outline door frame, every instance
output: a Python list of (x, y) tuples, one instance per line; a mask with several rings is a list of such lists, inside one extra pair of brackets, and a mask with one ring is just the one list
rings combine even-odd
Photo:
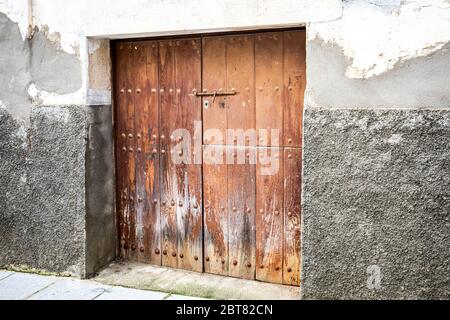
[[(118, 111), (117, 104), (115, 100), (115, 93), (118, 89), (115, 85), (115, 71), (116, 59), (114, 51), (114, 47), (117, 43), (150, 41), (191, 38), (198, 38), (203, 39), (204, 37), (217, 36), (227, 36), (245, 34), (254, 34), (276, 32), (291, 31), (302, 30), (306, 32), (306, 26), (296, 26), (292, 27), (282, 27), (247, 29), (227, 31), (202, 32), (185, 34), (168, 34), (145, 37), (110, 39), (111, 75), (111, 95), (112, 117), (112, 134), (114, 153), (113, 151), (114, 173), (114, 177), (117, 177), (117, 173), (118, 167), (117, 163), (118, 159), (117, 153), (118, 153), (116, 137), (117, 123), (115, 120), (118, 116)], [(117, 182), (115, 178), (114, 183), (115, 203), (114, 205), (115, 215), (116, 233), (118, 228), (117, 223), (119, 216), (119, 203), (117, 200)], [(119, 244), (120, 240), (117, 232), (116, 241), (116, 256), (119, 251)], [(203, 166), (201, 166), (202, 181), (204, 180), (203, 170)], [(204, 217), (204, 208), (202, 204), (202, 217)], [(300, 261), (302, 261), (302, 253), (300, 250)], [(202, 109), (202, 124), (203, 122), (203, 107)], [(203, 56), (201, 68), (203, 69)], [(205, 233), (203, 229), (201, 233)], [(203, 264), (203, 272), (205, 271)], [(203, 47), (200, 51), (203, 52)], [(202, 189), (204, 185), (202, 182)]]

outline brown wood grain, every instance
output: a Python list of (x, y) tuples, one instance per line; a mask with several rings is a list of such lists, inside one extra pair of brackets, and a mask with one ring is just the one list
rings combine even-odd
[(284, 237), (283, 250), (284, 254), (283, 273), (283, 284), (300, 286), (300, 273), (301, 257), (300, 255), (301, 245), (301, 175), (302, 153), (300, 148), (285, 148), (284, 153), (284, 169), (285, 173), (284, 182)]
[(122, 43), (116, 43), (115, 48), (116, 65), (114, 69), (115, 107), (115, 120), (116, 130), (115, 138), (116, 160), (116, 167), (117, 190), (116, 192), (118, 208), (118, 219), (119, 257), (125, 259), (128, 255), (128, 234), (127, 221), (125, 216), (128, 205), (128, 155), (127, 144), (128, 134), (126, 126), (127, 114), (127, 89), (126, 68), (128, 53), (127, 45)]
[(237, 91), (237, 95), (229, 96), (226, 104), (227, 108), (228, 120), (227, 128), (238, 131), (228, 133), (227, 145), (237, 145), (241, 146), (248, 145), (256, 146), (256, 139), (255, 135), (247, 135), (241, 134), (255, 128), (255, 97), (254, 74), (254, 35), (233, 35), (226, 37), (226, 58), (227, 62), (226, 69), (227, 89)]
[(258, 163), (256, 167), (256, 208), (257, 212), (256, 217), (256, 279), (263, 281), (275, 283), (282, 283), (283, 259), (283, 240), (284, 236), (283, 231), (283, 185), (283, 152), (281, 148), (258, 148)]
[(285, 99), (284, 104), (284, 123), (283, 145), (291, 147), (301, 147), (302, 143), (302, 121), (304, 97), (304, 93), (306, 86), (306, 65), (305, 34), (303, 29), (298, 31), (290, 31), (284, 32), (284, 95)]
[[(188, 144), (191, 151), (184, 149), (184, 153), (190, 156), (183, 163), (175, 165), (176, 181), (172, 184), (176, 186), (175, 190), (178, 205), (177, 212), (178, 267), (199, 272), (203, 271), (203, 235), (202, 228), (203, 224), (202, 213), (203, 202), (202, 197), (202, 171), (201, 164), (192, 163), (193, 140), (189, 139), (194, 136), (195, 121), (201, 121), (201, 100), (192, 94), (193, 90), (201, 88), (201, 42), (200, 38), (178, 40), (172, 43), (175, 48), (176, 80), (176, 88), (180, 90), (180, 94), (172, 93), (176, 95), (176, 107), (169, 112), (175, 113), (177, 129), (187, 130), (189, 134), (180, 137), (177, 133), (171, 139), (172, 146), (182, 143)], [(178, 156), (179, 149), (175, 148), (173, 155)]]
[[(202, 40), (203, 44), (202, 89), (207, 92), (222, 90), (228, 90), (227, 86), (226, 61), (226, 44), (225, 37), (221, 36), (217, 37), (207, 37)], [(208, 108), (202, 107), (203, 114), (204, 144), (225, 144), (227, 121), (227, 115), (228, 97), (224, 96), (217, 96), (216, 98), (210, 97), (204, 97), (201, 101), (209, 103)]]
[(126, 100), (127, 108), (127, 113), (126, 126), (128, 134), (127, 140), (128, 150), (128, 187), (129, 193), (128, 200), (128, 204), (125, 216), (126, 216), (128, 231), (129, 245), (128, 258), (131, 260), (136, 260), (137, 256), (136, 250), (137, 246), (136, 239), (136, 186), (135, 169), (136, 133), (134, 124), (135, 114), (134, 95), (135, 87), (134, 78), (136, 70), (136, 65), (133, 58), (135, 47), (135, 43), (129, 43), (127, 47), (128, 50), (127, 55), (128, 55), (126, 67), (127, 101)]
[(137, 50), (134, 51), (134, 62), (136, 66), (135, 83), (135, 109), (136, 115), (135, 119), (136, 137), (136, 191), (137, 195), (136, 218), (136, 233), (138, 241), (138, 261), (147, 262), (157, 265), (161, 264), (160, 243), (160, 212), (159, 189), (159, 154), (152, 152), (157, 146), (157, 136), (159, 132), (158, 105), (158, 96), (152, 89), (158, 88), (158, 57), (157, 42), (143, 42), (136, 45)]
[(228, 253), (228, 225), (227, 184), (227, 165), (225, 162), (225, 150), (223, 146), (214, 146), (208, 145), (203, 147), (203, 161), (204, 217), (204, 266), (205, 272), (223, 275), (228, 275), (229, 264)]
[[(283, 48), (283, 34), (278, 31), (273, 33), (266, 33), (255, 35), (255, 60), (256, 82), (256, 129), (259, 131), (260, 129), (267, 130), (267, 134), (262, 134), (259, 132), (258, 145), (263, 146), (280, 146), (282, 142), (283, 130)], [(278, 134), (274, 135), (272, 140), (272, 130), (277, 130)]]
[(250, 279), (254, 279), (255, 275), (255, 165), (249, 163), (246, 158), (244, 164), (239, 164), (236, 160), (233, 164), (230, 159), (235, 159), (247, 154), (255, 151), (255, 147), (233, 147), (227, 146), (226, 151), (228, 159), (227, 185), (228, 189), (229, 243), (229, 275), (235, 277)]
[[(305, 87), (305, 34), (303, 30), (175, 39), (115, 43), (114, 96), (116, 129), (115, 136), (117, 172), (117, 190), (119, 251), (122, 258), (197, 271), (299, 286), (300, 280), (301, 153), (303, 100)], [(212, 91), (221, 89), (238, 91), (235, 96), (197, 97), (193, 93), (205, 90)], [(229, 163), (201, 163), (205, 151), (223, 153), (223, 160)], [(268, 136), (262, 135), (255, 141), (245, 139), (241, 134), (250, 129), (267, 129)], [(269, 158), (278, 163), (278, 170), (272, 174), (262, 174)], [(210, 128), (221, 132), (223, 140), (203, 139), (211, 133)], [(255, 164), (256, 153), (262, 153), (265, 159)], [(279, 136), (270, 137), (270, 129), (279, 129)], [(225, 129), (240, 129), (226, 137)], [(181, 163), (173, 160), (181, 156), (187, 157)], [(195, 126), (195, 122), (203, 119), (203, 125)], [(205, 110), (203, 103), (209, 100), (209, 106)], [(259, 143), (259, 148), (245, 146)]]
[(169, 90), (175, 88), (176, 79), (175, 56), (175, 52), (173, 44), (169, 46), (169, 41), (159, 41), (159, 92), (158, 92), (160, 104), (160, 147), (159, 152), (160, 156), (161, 198), (161, 232), (162, 258), (162, 265), (176, 268), (178, 264), (177, 218), (178, 198), (178, 183), (175, 168), (170, 156), (170, 134), (174, 130), (176, 117), (173, 111), (177, 109), (176, 101), (176, 97), (173, 93), (169, 95)]

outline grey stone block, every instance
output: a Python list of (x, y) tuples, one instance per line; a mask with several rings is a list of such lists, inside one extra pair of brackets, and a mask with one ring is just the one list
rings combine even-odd
[(95, 299), (96, 300), (162, 300), (169, 294), (165, 293), (152, 291), (139, 290), (127, 288), (115, 287), (110, 287), (109, 289)]
[(39, 291), (49, 286), (54, 283), (56, 279), (52, 277), (46, 277), (37, 275), (20, 273), (16, 273), (0, 281), (0, 300), (22, 300), (27, 298)]
[(21, 123), (13, 118), (6, 109), (0, 107), (0, 160), (2, 164), (0, 171), (0, 183), (4, 188), (0, 195), (0, 221), (0, 233), (2, 240), (0, 244), (0, 266), (13, 265), (21, 265), (58, 272), (66, 272), (83, 277), (85, 273), (85, 156), (86, 118), (84, 106), (60, 106), (56, 107), (40, 106), (33, 109), (31, 116), (31, 127), (27, 128)]
[(50, 286), (32, 295), (28, 300), (92, 300), (105, 292), (109, 287), (93, 282), (89, 281), (84, 281), (77, 279), (59, 279)]
[(12, 275), (12, 272), (6, 271), (1, 271), (0, 269), (0, 282), (3, 279), (7, 278), (7, 277)]
[(305, 109), (304, 120), (302, 242), (302, 298), (310, 299), (450, 299), (450, 110), (341, 110)]

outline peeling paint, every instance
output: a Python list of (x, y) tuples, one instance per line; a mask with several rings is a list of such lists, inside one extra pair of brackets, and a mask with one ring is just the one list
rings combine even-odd
[[(32, 104), (38, 105), (42, 103), (60, 105), (64, 103), (72, 104), (82, 86), (82, 78), (80, 60), (76, 55), (71, 55), (61, 50), (58, 43), (58, 35), (50, 36), (54, 41), (49, 40), (46, 28), (40, 30), (36, 28), (32, 39), (22, 39), (18, 24), (10, 20), (4, 13), (0, 13), (0, 88), (0, 98), (14, 117), (25, 120), (28, 124)], [(67, 94), (66, 101), (60, 96)]]
[(365, 79), (380, 75), (395, 68), (399, 65), (417, 57), (427, 56), (442, 49), (450, 40), (450, 2), (446, 0), (426, 0), (382, 1), (346, 0), (344, 4), (342, 19), (325, 23), (313, 23), (308, 26), (308, 41), (319, 39), (330, 45), (336, 45), (342, 47), (349, 63), (345, 71), (346, 78)]

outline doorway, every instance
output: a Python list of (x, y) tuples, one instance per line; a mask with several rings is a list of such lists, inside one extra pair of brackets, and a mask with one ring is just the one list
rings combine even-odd
[(118, 42), (114, 43), (114, 88), (118, 227), (120, 256), (124, 259), (196, 271), (297, 286), (300, 282), (301, 157), (303, 97), (306, 83), (305, 58), (305, 30), (287, 30), (266, 32)]

